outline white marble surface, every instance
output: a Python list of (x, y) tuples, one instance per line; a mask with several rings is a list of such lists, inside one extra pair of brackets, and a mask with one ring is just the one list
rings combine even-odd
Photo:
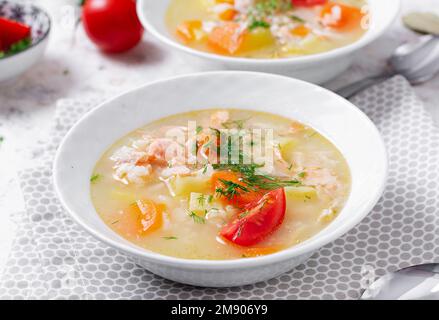
[[(170, 51), (146, 33), (143, 42), (136, 48), (127, 54), (116, 56), (108, 56), (97, 51), (84, 35), (83, 31), (80, 27), (73, 33), (68, 23), (66, 5), (76, 3), (76, 0), (30, 0), (45, 8), (51, 13), (54, 22), (52, 35), (46, 56), (39, 64), (14, 83), (0, 86), (0, 134), (4, 139), (0, 146), (0, 271), (7, 258), (11, 244), (15, 236), (15, 228), (12, 217), (14, 213), (24, 210), (21, 195), (16, 178), (16, 173), (19, 168), (31, 165), (37, 155), (33, 154), (33, 147), (37, 142), (46, 139), (53, 115), (56, 101), (63, 98), (82, 98), (92, 95), (115, 95), (149, 81), (174, 75), (207, 70), (206, 66), (198, 64), (189, 64), (176, 53)], [(362, 51), (358, 56), (355, 64), (344, 74), (327, 85), (330, 88), (335, 88), (379, 71), (385, 66), (385, 59), (398, 44), (417, 36), (404, 28), (398, 20), (383, 37)], [(423, 85), (414, 88), (435, 120), (439, 126), (439, 76)], [(424, 10), (439, 9), (439, 0), (403, 0), (403, 13), (412, 9)]]

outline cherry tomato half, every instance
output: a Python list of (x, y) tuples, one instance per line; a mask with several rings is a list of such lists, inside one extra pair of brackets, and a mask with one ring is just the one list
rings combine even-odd
[(225, 239), (235, 244), (242, 246), (251, 246), (260, 242), (275, 231), (282, 223), (285, 217), (286, 205), (285, 193), (283, 188), (282, 188), (271, 191), (266, 194), (259, 200), (247, 206), (244, 211), (237, 215), (235, 219), (228, 224), (220, 231), (220, 235)]
[(0, 17), (0, 40), (1, 44), (0, 46), (0, 50), (8, 50), (11, 45), (27, 38), (31, 37), (31, 28), (28, 26), (19, 22)]
[(140, 41), (143, 34), (143, 29), (136, 12), (136, 4), (135, 0), (86, 0), (82, 12), (82, 19), (85, 30), (90, 39), (103, 51), (114, 53), (127, 51), (137, 45)]
[(295, 6), (303, 6), (308, 7), (312, 6), (325, 4), (328, 1), (326, 0), (292, 0), (292, 4)]

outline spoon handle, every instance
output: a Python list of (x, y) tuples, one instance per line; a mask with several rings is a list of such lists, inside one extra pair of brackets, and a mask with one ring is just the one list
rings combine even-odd
[(347, 99), (349, 99), (358, 93), (368, 88), (373, 85), (378, 84), (390, 78), (393, 75), (385, 73), (387, 74), (382, 74), (375, 76), (368, 77), (364, 79), (350, 84), (335, 91), (338, 93), (338, 94)]

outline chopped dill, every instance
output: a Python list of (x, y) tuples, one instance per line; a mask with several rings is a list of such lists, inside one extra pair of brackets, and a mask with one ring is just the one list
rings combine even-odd
[(189, 213), (188, 211), (188, 216), (193, 219), (194, 223), (201, 224), (205, 224), (205, 222), (206, 222), (204, 217), (198, 216), (194, 211), (190, 211)]
[(178, 238), (174, 236), (165, 236), (161, 238), (164, 238), (162, 239), (169, 240), (177, 240)]
[(92, 183), (95, 183), (101, 176), (100, 174), (93, 174), (90, 179), (91, 184)]

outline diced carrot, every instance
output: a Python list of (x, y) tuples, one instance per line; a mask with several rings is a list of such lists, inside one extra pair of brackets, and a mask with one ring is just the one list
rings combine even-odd
[(216, 3), (221, 4), (219, 3), (224, 3), (233, 5), (235, 4), (235, 0), (216, 0)]
[(188, 43), (195, 40), (196, 36), (195, 31), (202, 28), (202, 22), (199, 20), (190, 20), (184, 22), (178, 26), (176, 32), (179, 37), (183, 42)]
[(219, 53), (223, 53), (234, 54), (240, 49), (243, 41), (244, 33), (241, 29), (240, 24), (233, 22), (226, 22), (224, 25), (215, 27), (209, 35), (208, 38), (208, 43), (211, 48), (215, 51)]
[(218, 15), (220, 19), (225, 21), (229, 21), (233, 20), (236, 15), (239, 12), (234, 9), (233, 9), (230, 8), (223, 11)]
[[(234, 172), (230, 171), (218, 171), (213, 173), (211, 179), (211, 183), (212, 189), (214, 193), (219, 194), (220, 198), (225, 203), (234, 205), (238, 207), (242, 207), (249, 203), (256, 201), (262, 197), (263, 193), (258, 191), (250, 190), (240, 179), (240, 175)], [(217, 191), (218, 188), (225, 189), (228, 187), (224, 185), (223, 181), (229, 181), (239, 185), (246, 189), (235, 188), (236, 194), (232, 197), (228, 197), (225, 195), (220, 194)]]
[(155, 231), (162, 227), (163, 221), (163, 212), (166, 207), (162, 204), (157, 204), (150, 200), (138, 200), (127, 208), (121, 212), (121, 214), (117, 216), (117, 219), (114, 223), (114, 227), (120, 231), (125, 235), (129, 237), (133, 237), (146, 234)]
[(310, 29), (303, 25), (300, 25), (291, 30), (291, 34), (293, 34), (295, 36), (302, 37), (306, 37), (311, 31)]
[(281, 250), (281, 248), (277, 247), (250, 247), (252, 248), (247, 248), (244, 252), (244, 256), (247, 257), (256, 257), (271, 254), (277, 252)]
[(346, 30), (346, 31), (354, 29), (360, 26), (363, 14), (359, 8), (338, 3), (327, 3), (323, 8), (320, 14), (323, 24), (329, 27), (341, 30)]

